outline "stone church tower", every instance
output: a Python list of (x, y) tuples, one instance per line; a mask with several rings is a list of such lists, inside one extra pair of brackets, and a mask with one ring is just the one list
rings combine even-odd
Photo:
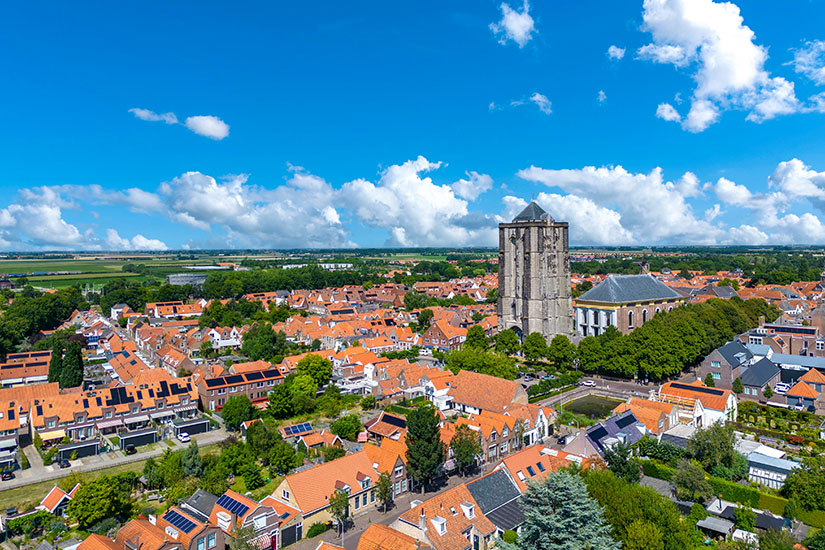
[(523, 336), (533, 332), (539, 332), (547, 339), (548, 345), (554, 336), (562, 334), (572, 338), (574, 334), (570, 267), (568, 243), (568, 223), (554, 221), (536, 202), (532, 202), (510, 223), (499, 224), (499, 241), (498, 301), (497, 308), (499, 329), (504, 330), (512, 328)]

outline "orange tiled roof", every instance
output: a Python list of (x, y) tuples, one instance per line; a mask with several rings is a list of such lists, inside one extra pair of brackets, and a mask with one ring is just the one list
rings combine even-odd
[(518, 382), (512, 381), (467, 370), (461, 370), (452, 381), (453, 387), (450, 392), (453, 402), (469, 405), (484, 410), (496, 412), (503, 412), (507, 405), (511, 404), (521, 388)]
[[(510, 455), (502, 460), (494, 469), (505, 468), (520, 491), (525, 492), (529, 481), (536, 482), (541, 480), (550, 473), (571, 465), (574, 461), (579, 462), (580, 458), (565, 452), (539, 446), (531, 446)], [(528, 467), (530, 467), (534, 474), (529, 473)], [(544, 471), (538, 466), (540, 463)]]
[(383, 524), (373, 523), (362, 533), (358, 543), (357, 550), (415, 550), (423, 548), (429, 548), (428, 545), (420, 545), (417, 540), (410, 536), (402, 533)]
[[(717, 395), (688, 389), (679, 387), (673, 387), (674, 382), (667, 382), (661, 388), (659, 393), (679, 397), (699, 400), (705, 408), (722, 411), (726, 409), (728, 399), (732, 392), (730, 390), (726, 390), (715, 388), (720, 393)], [(700, 388), (707, 388), (700, 379), (690, 383), (681, 385), (693, 386)]]
[(113, 541), (102, 535), (96, 534), (91, 534), (78, 546), (78, 550), (122, 550), (123, 547), (119, 547), (116, 542)]
[(825, 384), (825, 376), (819, 370), (815, 368), (811, 368), (799, 378), (799, 381), (808, 382), (819, 384)]
[(806, 398), (815, 399), (818, 397), (819, 393), (809, 385), (805, 382), (799, 381), (789, 390), (787, 391), (786, 395), (797, 397), (801, 397)]
[(57, 507), (64, 499), (68, 497), (67, 493), (55, 485), (43, 499), (39, 504), (48, 512), (53, 514)]

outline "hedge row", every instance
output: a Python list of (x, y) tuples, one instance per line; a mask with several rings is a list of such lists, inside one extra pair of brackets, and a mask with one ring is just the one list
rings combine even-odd
[(764, 510), (768, 510), (778, 515), (784, 515), (786, 506), (788, 502), (787, 499), (777, 496), (765, 493), (761, 493), (760, 496), (758, 508)]
[(807, 525), (820, 528), (825, 528), (825, 510), (817, 510), (809, 511), (799, 510), (796, 515), (798, 519)]
[(670, 467), (651, 460), (643, 460), (642, 463), (643, 471), (645, 475), (659, 479), (670, 481), (674, 473), (674, 469)]

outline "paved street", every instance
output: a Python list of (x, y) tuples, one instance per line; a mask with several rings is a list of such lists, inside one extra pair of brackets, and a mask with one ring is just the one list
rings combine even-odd
[[(31, 444), (23, 449), (31, 465), (28, 470), (15, 470), (15, 479), (8, 481), (0, 482), (0, 491), (39, 482), (59, 479), (68, 475), (72, 472), (88, 472), (141, 461), (159, 456), (168, 448), (175, 449), (183, 448), (189, 445), (180, 442), (176, 439), (170, 439), (171, 445), (163, 441), (159, 442), (151, 449), (127, 456), (120, 450), (113, 452), (79, 459), (71, 461), (72, 467), (65, 469), (61, 469), (55, 464), (44, 466), (40, 457), (35, 448)], [(227, 438), (229, 434), (222, 428), (201, 434), (193, 435), (192, 439), (197, 441), (198, 445), (202, 447), (220, 442)]]

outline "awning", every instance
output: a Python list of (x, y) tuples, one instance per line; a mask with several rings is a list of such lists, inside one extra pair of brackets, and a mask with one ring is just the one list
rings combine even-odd
[(177, 412), (193, 410), (194, 410), (198, 409), (196, 404), (192, 404), (184, 406), (183, 406), (176, 409)]
[(175, 416), (175, 412), (171, 411), (164, 411), (160, 412), (150, 413), (150, 417), (154, 420)]
[(57, 439), (63, 439), (66, 435), (64, 428), (52, 431), (39, 433), (41, 440), (46, 441)]
[(126, 425), (127, 424), (131, 424), (143, 422), (148, 422), (150, 419), (148, 415), (140, 415), (125, 420)]
[(264, 534), (250, 541), (254, 546), (260, 550), (265, 550), (263, 549), (271, 548), (271, 538), (269, 534)]
[(97, 429), (103, 429), (115, 427), (123, 425), (123, 419), (117, 418), (118, 419), (113, 419), (101, 421), (97, 422)]
[(12, 438), (10, 439), (6, 439), (0, 440), (0, 449), (12, 448), (16, 448), (17, 447), (17, 443), (16, 439)]

